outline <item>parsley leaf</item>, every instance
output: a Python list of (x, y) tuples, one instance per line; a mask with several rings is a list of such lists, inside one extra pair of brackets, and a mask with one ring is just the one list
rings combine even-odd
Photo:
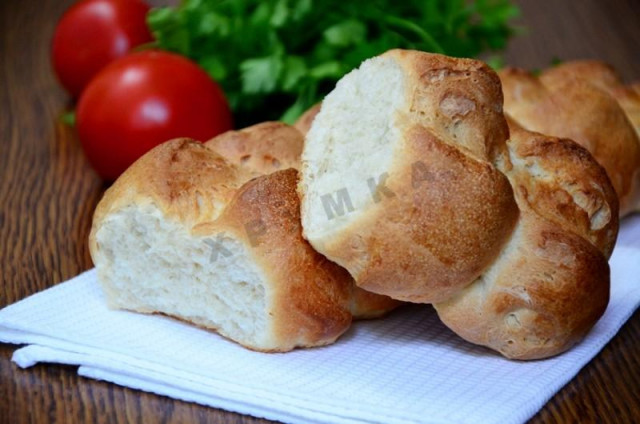
[(518, 31), (509, 22), (520, 13), (510, 0), (371, 0), (364, 2), (337, 0), (183, 0), (177, 8), (153, 8), (147, 19), (158, 47), (187, 56), (204, 68), (223, 88), (234, 112), (236, 122), (240, 127), (272, 118), (292, 122), (305, 110), (321, 100), (340, 77), (359, 65), (364, 59), (380, 54), (391, 48), (409, 48), (441, 53), (459, 57), (474, 57), (484, 52), (493, 52), (492, 65), (499, 64), (499, 56), (494, 53), (504, 48), (510, 36)]

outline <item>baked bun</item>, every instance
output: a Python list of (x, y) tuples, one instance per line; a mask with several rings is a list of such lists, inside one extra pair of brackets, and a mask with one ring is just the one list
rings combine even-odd
[(408, 51), (394, 50), (364, 62), (359, 69), (343, 77), (325, 100), (307, 136), (302, 157), (302, 174), (299, 187), (304, 235), (319, 252), (348, 269), (361, 288), (405, 301), (420, 302), (443, 301), (469, 284), (497, 257), (512, 231), (519, 213), (508, 179), (491, 163), (491, 158), (503, 149), (509, 131), (501, 109), (500, 81), (488, 66), (478, 61)]
[[(294, 165), (296, 152), (303, 140), (297, 131), (279, 124), (262, 124), (255, 131), (250, 129), (227, 134), (203, 144), (184, 139), (170, 141), (153, 149), (130, 167), (106, 193), (96, 209), (90, 239), (90, 251), (110, 306), (146, 313), (162, 313), (211, 329), (251, 349), (263, 351), (287, 351), (297, 347), (319, 346), (331, 343), (348, 329), (353, 317), (375, 317), (393, 309), (399, 302), (374, 294), (363, 295), (347, 272), (318, 253), (302, 238), (299, 214), (299, 200), (296, 193), (297, 171), (291, 168), (263, 175), (278, 163), (284, 166)], [(271, 158), (265, 159), (266, 151), (278, 145)], [(233, 163), (236, 159), (247, 166), (243, 167)], [(240, 140), (235, 147), (228, 139)], [(243, 158), (245, 154), (256, 155), (248, 160)], [(260, 140), (268, 140), (261, 148)]]
[[(571, 139), (589, 150), (600, 164), (606, 169), (620, 200), (620, 211), (622, 216), (640, 210), (640, 140), (629, 120), (633, 114), (632, 108), (640, 106), (634, 91), (619, 88), (617, 77), (611, 70), (591, 62), (560, 66), (546, 71), (539, 77), (518, 68), (508, 68), (500, 72), (505, 98), (504, 111), (526, 129), (558, 137)], [(627, 103), (628, 117), (620, 106)], [(619, 103), (610, 95), (612, 91), (616, 93)]]
[(618, 228), (618, 205), (616, 196), (605, 172), (584, 148), (569, 140), (550, 137), (526, 131), (511, 123), (511, 136), (508, 142), (510, 161), (503, 161), (501, 169), (510, 179), (520, 211), (520, 217), (511, 238), (495, 262), (474, 282), (446, 301), (434, 305), (443, 322), (466, 340), (493, 348), (509, 358), (526, 359), (544, 358), (563, 352), (581, 340), (605, 311), (609, 297), (609, 269), (607, 261), (614, 247)]
[[(608, 301), (609, 277), (607, 258), (613, 248), (618, 228), (618, 202), (606, 173), (587, 151), (574, 143), (527, 132), (512, 124), (515, 138), (507, 144), (509, 129), (502, 111), (501, 87), (497, 75), (482, 62), (411, 51), (393, 50), (368, 61), (339, 81), (334, 91), (326, 97), (306, 137), (298, 189), (301, 199), (303, 234), (318, 251), (347, 269), (361, 288), (402, 300), (434, 304), (445, 323), (467, 340), (490, 347), (511, 358), (529, 359), (551, 356), (568, 348), (597, 321)], [(519, 330), (508, 332), (499, 320), (520, 320)], [(561, 326), (552, 327), (565, 314), (570, 318)]]

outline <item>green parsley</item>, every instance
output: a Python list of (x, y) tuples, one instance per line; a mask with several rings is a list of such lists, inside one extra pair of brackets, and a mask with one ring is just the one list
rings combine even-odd
[(510, 19), (518, 15), (518, 9), (508, 0), (369, 0), (183, 0), (179, 7), (153, 9), (148, 16), (148, 22), (159, 48), (179, 53), (196, 61), (215, 80), (222, 86), (234, 112), (238, 127), (262, 121), (280, 119), (291, 123), (309, 107), (318, 102), (332, 89), (338, 79), (368, 58), (392, 48), (418, 49), (461, 57), (474, 57), (482, 52), (502, 50), (514, 30), (509, 24)]

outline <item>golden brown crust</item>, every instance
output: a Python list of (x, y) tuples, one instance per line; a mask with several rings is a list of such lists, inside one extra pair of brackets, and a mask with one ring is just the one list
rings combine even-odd
[(598, 85), (578, 76), (579, 72), (569, 72), (569, 68), (561, 67), (551, 69), (538, 78), (520, 69), (509, 68), (500, 72), (505, 98), (505, 111), (522, 126), (529, 130), (573, 140), (589, 150), (606, 170), (620, 199), (620, 213), (623, 215), (640, 209), (640, 142), (624, 112), (616, 101), (599, 87), (607, 84), (615, 78), (607, 68), (594, 69), (591, 65), (585, 64), (579, 68), (588, 75), (601, 75)]
[(139, 159), (121, 175), (107, 191), (94, 212), (93, 225), (90, 239), (93, 240), (97, 224), (109, 213), (129, 204), (141, 202), (153, 202), (165, 210), (167, 217), (181, 221), (191, 225), (216, 219), (242, 182), (249, 178), (242, 170), (232, 167), (219, 155), (213, 151), (204, 147), (201, 143), (188, 139), (176, 139), (167, 142), (153, 149)]
[(205, 146), (215, 151), (231, 163), (247, 171), (256, 175), (266, 174), (280, 170), (291, 168), (299, 169), (300, 157), (304, 141), (302, 134), (294, 128), (280, 122), (265, 122), (237, 131), (228, 131), (206, 142)]
[(274, 302), (269, 312), (273, 317), (277, 335), (284, 343), (293, 341), (297, 346), (307, 346), (331, 343), (349, 327), (352, 317), (350, 311), (351, 292), (353, 281), (348, 272), (315, 251), (302, 237), (300, 218), (299, 200), (296, 193), (297, 171), (290, 169), (255, 178), (242, 186), (216, 224), (217, 228), (235, 236), (251, 247), (254, 261), (265, 270), (269, 280), (279, 282), (273, 289)]
[(408, 115), (409, 125), (418, 124), (428, 129), (444, 143), (448, 144), (481, 161), (491, 160), (504, 152), (508, 129), (502, 110), (503, 97), (500, 80), (493, 70), (483, 62), (471, 59), (462, 59), (408, 50), (392, 50), (384, 54), (396, 59), (406, 72), (407, 78)]
[(507, 357), (515, 359), (535, 359), (549, 357), (567, 350), (583, 337), (605, 311), (608, 302), (609, 290), (609, 271), (606, 259), (595, 247), (581, 238), (543, 219), (524, 211), (512, 247), (503, 253), (499, 261), (477, 282), (446, 302), (434, 305), (443, 322), (466, 340), (495, 349)]
[(549, 357), (567, 350), (583, 337), (605, 311), (609, 296), (609, 270), (607, 260), (614, 246), (618, 230), (617, 199), (605, 172), (585, 149), (569, 140), (557, 139), (526, 131), (511, 123), (512, 134), (508, 144), (511, 162), (501, 170), (508, 176), (515, 192), (521, 214), (515, 233), (497, 261), (473, 284), (448, 300), (434, 305), (444, 323), (467, 340), (493, 348), (509, 358), (530, 359)]
[(629, 120), (634, 127), (637, 135), (640, 139), (640, 83), (634, 89), (634, 85), (625, 86), (621, 78), (612, 66), (602, 62), (593, 60), (585, 60), (566, 62), (558, 66), (545, 70), (541, 76), (542, 81), (582, 80), (591, 84), (606, 92), (616, 99), (626, 114)]
[(511, 156), (511, 168), (504, 171), (509, 175), (515, 191), (520, 195), (518, 199), (540, 216), (564, 229), (572, 232), (591, 242), (608, 258), (611, 254), (617, 237), (619, 222), (619, 201), (604, 169), (587, 150), (571, 140), (555, 138), (524, 130), (513, 121), (509, 121), (511, 135), (508, 145)]
[(585, 80), (596, 86), (604, 91), (609, 92), (613, 89), (622, 85), (620, 77), (612, 66), (600, 61), (594, 60), (576, 60), (562, 63), (544, 70), (539, 77), (544, 84), (546, 80), (550, 81), (555, 79), (559, 80), (576, 79)]
[(415, 161), (409, 166), (391, 174), (386, 185), (396, 195), (377, 204), (375, 224), (365, 221), (336, 243), (341, 246), (341, 260), (352, 262), (351, 270), (360, 288), (406, 301), (428, 303), (444, 300), (473, 281), (494, 260), (510, 234), (518, 214), (508, 180), (490, 164), (473, 159), (452, 146), (442, 143), (429, 131), (419, 125), (406, 130), (406, 153)]
[(403, 303), (388, 296), (376, 294), (359, 288), (355, 283), (352, 286), (352, 295), (350, 307), (351, 313), (355, 319), (370, 319), (382, 317), (395, 309)]
[[(213, 150), (218, 148), (232, 159), (239, 150), (259, 155), (273, 148), (282, 147), (274, 156), (282, 159), (282, 164), (298, 161), (295, 150), (302, 137), (295, 129), (279, 124), (266, 123), (250, 129), (217, 138), (205, 145), (188, 139), (171, 140), (151, 150), (127, 170), (106, 193), (96, 209), (90, 240), (90, 251), (95, 259), (101, 254), (96, 234), (110, 214), (131, 206), (143, 208), (148, 204), (161, 211), (164, 219), (176, 222), (194, 237), (203, 238), (225, 234), (240, 242), (251, 253), (253, 261), (262, 271), (269, 293), (269, 326), (271, 330), (268, 347), (246, 343), (247, 348), (266, 351), (287, 351), (297, 347), (319, 346), (331, 343), (349, 327), (353, 316), (366, 318), (383, 314), (395, 308), (399, 302), (374, 294), (364, 295), (358, 290), (348, 272), (313, 250), (301, 234), (299, 200), (296, 191), (297, 171), (290, 169), (256, 177), (261, 170), (269, 170), (271, 164), (264, 165), (259, 161), (246, 165), (247, 169), (235, 165)], [(195, 324), (218, 331), (223, 335), (234, 339), (234, 334), (226, 334), (206, 320), (191, 319)], [(146, 308), (135, 308), (141, 312), (168, 312)], [(238, 150), (229, 143), (236, 140), (242, 145)], [(110, 290), (109, 282), (104, 281), (105, 289)]]

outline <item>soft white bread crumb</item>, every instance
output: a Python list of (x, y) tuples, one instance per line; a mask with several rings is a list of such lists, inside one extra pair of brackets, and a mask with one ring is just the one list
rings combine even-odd
[(269, 287), (263, 283), (268, 280), (252, 260), (246, 248), (231, 238), (224, 240), (216, 259), (212, 261), (211, 239), (192, 236), (184, 226), (165, 218), (156, 205), (148, 204), (143, 207), (131, 205), (109, 215), (102, 223), (95, 236), (101, 254), (94, 256), (101, 281), (110, 281), (105, 287), (110, 306), (148, 313), (158, 311), (213, 329), (246, 345), (264, 349), (274, 348), (273, 331), (266, 319), (268, 312)]
[[(381, 173), (390, 168), (394, 148), (400, 135), (396, 122), (399, 110), (404, 99), (404, 78), (402, 70), (395, 60), (387, 57), (375, 57), (362, 63), (359, 69), (348, 74), (339, 81), (336, 88), (324, 99), (322, 108), (316, 117), (308, 135), (302, 157), (305, 178), (300, 183), (305, 186), (302, 190), (307, 194), (304, 202), (302, 216), (305, 235), (315, 245), (322, 244), (325, 239), (330, 239), (352, 221), (360, 219), (362, 214), (374, 203), (367, 181), (372, 178), (378, 181)], [(312, 184), (312, 190), (306, 188), (307, 184)], [(348, 193), (348, 199), (343, 196)]]

